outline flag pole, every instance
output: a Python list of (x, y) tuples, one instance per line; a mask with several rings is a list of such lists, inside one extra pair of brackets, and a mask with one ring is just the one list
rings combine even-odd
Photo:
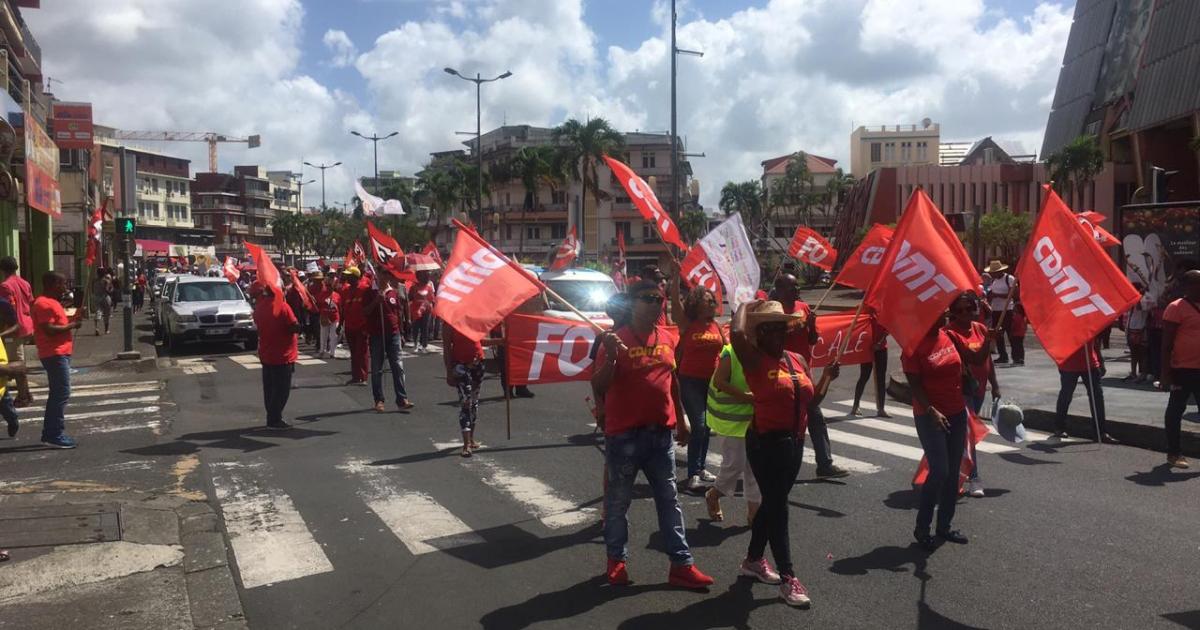
[(453, 225), (490, 251), (551, 297), (563, 305), (582, 320), (587, 323), (597, 332), (605, 332), (604, 328), (589, 318), (556, 292), (551, 289), (525, 268), (505, 255), (464, 224), (456, 219), (452, 219)]
[(817, 311), (830, 294), (833, 289), (837, 283), (831, 280), (830, 285), (812, 308), (813, 312)]
[(1097, 385), (1093, 378), (1093, 369), (1091, 365), (1091, 356), (1094, 342), (1094, 338), (1085, 343), (1084, 349), (1089, 390), (1088, 393), (1089, 405), (1094, 426), (1096, 430), (1097, 444), (1103, 444), (1103, 435), (1101, 434), (1095, 399), (1098, 393), (1096, 389)]
[(839, 364), (843, 354), (847, 349), (853, 334), (854, 329), (865, 304), (866, 295), (860, 300), (853, 317), (845, 339), (840, 346), (837, 354), (833, 362), (834, 365)]

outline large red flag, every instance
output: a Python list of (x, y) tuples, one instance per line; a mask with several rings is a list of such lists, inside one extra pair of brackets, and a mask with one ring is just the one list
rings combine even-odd
[(320, 311), (315, 299), (308, 290), (301, 279), (299, 278), (296, 270), (293, 268), (289, 270), (292, 281), (293, 288), (299, 296), (306, 310), (314, 313)]
[(237, 282), (240, 278), (240, 272), (238, 268), (237, 260), (227, 256), (226, 255), (223, 267), (223, 273), (230, 283), (237, 284)]
[(444, 266), (444, 262), (436, 245), (433, 241), (429, 241), (425, 246), (421, 252), (431, 257), (440, 265)]
[(356, 240), (348, 250), (344, 262), (344, 268), (353, 267), (360, 267), (366, 258), (366, 253), (360, 242)]
[(399, 270), (403, 267), (404, 257), (404, 252), (397, 242), (389, 235), (375, 227), (370, 220), (366, 221), (373, 260), (383, 266)]
[(653, 224), (664, 242), (672, 244), (683, 250), (688, 249), (681, 236), (680, 232), (669, 216), (663, 209), (652, 188), (629, 167), (623, 163), (605, 155), (604, 160), (623, 187), (645, 220)]
[(275, 265), (261, 247), (246, 241), (245, 246), (256, 267), (258, 281), (275, 292), (277, 298), (283, 299), (281, 275)]
[(720, 278), (703, 248), (697, 245), (690, 248), (680, 265), (680, 272), (683, 283), (690, 287), (703, 287), (713, 292), (720, 312), (723, 301), (723, 286)]
[[(856, 322), (853, 313), (839, 313), (841, 314), (823, 315), (817, 318), (818, 342), (812, 348), (811, 367), (827, 367), (837, 355), (843, 344), (846, 348), (840, 359), (840, 365), (850, 365), (868, 363), (874, 360), (874, 328), (869, 314), (860, 314)], [(847, 344), (847, 333), (850, 339)]]
[(564, 241), (558, 247), (556, 253), (555, 258), (550, 267), (551, 270), (561, 270), (570, 266), (574, 261), (580, 252), (580, 244), (578, 240), (575, 226), (572, 226)]
[(595, 328), (591, 324), (577, 320), (512, 313), (505, 320), (506, 365), (509, 382), (514, 385), (538, 384), (588, 380), (592, 377), (593, 363), (589, 353), (597, 334)]
[(956, 296), (967, 290), (976, 290), (981, 281), (959, 239), (942, 214), (923, 190), (918, 189), (913, 194), (897, 227), (892, 241), (880, 261), (879, 272), (867, 291), (864, 302), (877, 313), (877, 320), (897, 341), (904, 351), (911, 351), (930, 330)]
[(1079, 223), (1058, 195), (1047, 186), (1043, 207), (1016, 271), (1026, 315), (1046, 351), (1056, 362), (1061, 363), (1095, 336), (1140, 299), (1140, 295), (1096, 240), (1091, 229)]
[(885, 253), (894, 235), (894, 229), (882, 224), (875, 224), (868, 232), (862, 241), (849, 257), (839, 274), (833, 283), (864, 290), (868, 289), (874, 278)]
[(831, 270), (837, 258), (837, 251), (823, 236), (808, 227), (802, 225), (797, 227), (789, 247), (789, 256), (797, 259), (802, 262), (813, 265), (826, 270)]
[(460, 225), (453, 249), (438, 291), (434, 314), (464, 336), (476, 341), (483, 338), (516, 308), (543, 289), (539, 281), (499, 252), (474, 231)]
[(104, 217), (107, 211), (107, 207), (108, 199), (106, 198), (99, 207), (94, 210), (87, 228), (87, 233), (88, 239), (85, 260), (85, 264), (89, 266), (93, 265), (99, 256), (101, 245), (101, 239)]

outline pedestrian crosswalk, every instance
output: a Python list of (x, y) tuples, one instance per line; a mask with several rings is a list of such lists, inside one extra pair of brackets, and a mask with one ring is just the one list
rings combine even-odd
[[(560, 536), (597, 523), (602, 492), (598, 459), (582, 458), (580, 466), (597, 466), (596, 474), (570, 475), (550, 472), (534, 450), (520, 457), (503, 456), (504, 448), (483, 448), (470, 458), (458, 458), (461, 443), (430, 441), (433, 453), (422, 459), (375, 460), (349, 451), (323, 464), (307, 463), (304, 472), (343, 487), (334, 506), (322, 502), (319, 513), (304, 514), (304, 509), (318, 509), (313, 502), (295, 501), (290, 493), (305, 491), (305, 483), (290, 475), (278, 474), (265, 455), (250, 454), (239, 460), (212, 463), (213, 485), (245, 588), (257, 588), (335, 571), (338, 554), (327, 555), (329, 528), (315, 528), (313, 522), (328, 522), (331, 509), (347, 515), (345, 522), (360, 512), (379, 522), (360, 524), (391, 538), (403, 552), (416, 556), (443, 553), (466, 558), (454, 550), (486, 544), (497, 520), (530, 530), (538, 536)], [(892, 419), (849, 417), (850, 400), (823, 404), (836, 463), (856, 477), (891, 472), (897, 485), (906, 487), (922, 453), (908, 408), (889, 408)], [(979, 453), (998, 454), (1018, 452), (1023, 447), (1005, 442), (992, 433), (980, 444)], [(680, 494), (685, 513), (692, 520), (704, 514), (700, 496)], [(719, 473), (722, 462), (715, 444), (708, 455), (708, 468)], [(414, 462), (439, 461), (436, 474)], [(676, 458), (681, 466), (686, 458), (686, 447), (676, 447)], [(805, 448), (806, 466), (814, 465), (810, 448)]]
[[(164, 412), (173, 405), (167, 399), (162, 381), (156, 380), (82, 384), (72, 386), (65, 416), (66, 433), (74, 437), (132, 431), (150, 431), (160, 434), (165, 425)], [(33, 385), (30, 390), (36, 402), (32, 405), (17, 409), (17, 415), (22, 427), (30, 427), (18, 435), (18, 439), (33, 439), (38, 437), (44, 418), (48, 387)]]
[[(213, 360), (209, 358), (187, 358), (174, 360), (175, 365), (183, 370), (185, 374), (199, 374), (216, 372), (217, 368), (213, 364)], [(340, 347), (335, 354), (335, 359), (321, 358), (308, 353), (299, 353), (296, 364), (303, 366), (311, 366), (322, 365), (340, 359), (344, 360), (349, 358), (347, 351)], [(226, 356), (231, 362), (245, 369), (252, 370), (260, 370), (262, 366), (257, 353), (243, 353)], [(439, 344), (432, 343), (427, 346), (423, 352), (419, 352), (406, 344), (401, 350), (401, 359), (408, 359), (425, 356), (436, 355), (440, 356), (442, 349)]]

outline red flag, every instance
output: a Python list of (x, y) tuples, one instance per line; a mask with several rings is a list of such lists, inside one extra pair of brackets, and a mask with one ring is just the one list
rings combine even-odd
[(89, 266), (94, 265), (96, 260), (99, 256), (101, 245), (101, 239), (104, 217), (107, 212), (107, 207), (108, 199), (106, 198), (99, 207), (94, 210), (87, 228), (87, 233), (88, 239), (85, 260), (85, 264)]
[(1058, 195), (1047, 186), (1043, 207), (1016, 271), (1027, 318), (1049, 355), (1060, 364), (1140, 299), (1140, 295), (1095, 239), (1091, 229), (1080, 224)]
[(240, 277), (240, 272), (237, 265), (237, 260), (227, 256), (226, 255), (223, 267), (223, 273), (230, 283), (236, 284)]
[(293, 268), (290, 271), (292, 282), (292, 286), (299, 296), (306, 310), (316, 313), (320, 310), (315, 299), (304, 284), (297, 275), (297, 271)]
[(959, 239), (942, 214), (923, 190), (917, 189), (911, 197), (891, 243), (883, 255), (878, 273), (866, 293), (865, 303), (876, 311), (878, 321), (897, 341), (904, 351), (911, 351), (941, 316), (956, 296), (967, 290), (976, 290), (981, 281)]
[(438, 264), (444, 266), (444, 262), (436, 245), (434, 242), (431, 241), (423, 248), (422, 253), (432, 257)]
[(1104, 248), (1116, 247), (1121, 245), (1121, 241), (1108, 231), (1083, 215), (1089, 214), (1098, 214), (1093, 212), (1077, 214), (1076, 217), (1080, 224), (1091, 230), (1096, 241)]
[(263, 251), (261, 247), (246, 241), (245, 246), (256, 267), (257, 272), (258, 282), (272, 289), (278, 298), (283, 299), (281, 275), (267, 254)]
[[(840, 365), (849, 365), (869, 363), (874, 360), (874, 328), (869, 314), (860, 314), (856, 322), (853, 313), (842, 313), (817, 317), (818, 342), (812, 348), (811, 367), (824, 367), (830, 364), (837, 355), (840, 347), (845, 345), (846, 349), (841, 357)], [(846, 334), (850, 335), (849, 344), (846, 343)]]
[(498, 251), (471, 229), (459, 229), (454, 246), (438, 291), (434, 313), (461, 334), (475, 341), (483, 338), (516, 308), (543, 289), (541, 283)]
[(1087, 221), (1092, 224), (1096, 224), (1104, 222), (1108, 218), (1104, 215), (1095, 211), (1088, 210), (1078, 213), (1078, 217)]
[[(968, 448), (965, 448), (959, 471), (958, 487), (961, 494), (965, 483), (974, 467), (974, 460), (971, 455), (972, 450), (969, 446), (974, 446), (983, 440), (990, 431), (989, 427), (979, 419), (972, 409), (968, 408), (968, 427), (967, 440)], [(912, 485), (923, 485), (928, 475), (929, 469), (927, 459), (923, 456), (919, 463), (918, 468), (912, 480)]]
[(514, 385), (539, 384), (590, 380), (594, 363), (589, 354), (597, 333), (590, 324), (578, 320), (564, 319), (513, 313), (505, 319), (506, 366), (509, 382)]
[(711, 262), (703, 248), (699, 246), (693, 246), (687, 253), (680, 266), (680, 273), (685, 284), (690, 287), (702, 286), (712, 291), (716, 299), (719, 311), (723, 302), (723, 285)]
[(663, 241), (677, 246), (682, 250), (688, 249), (682, 239), (679, 231), (669, 216), (663, 209), (651, 187), (625, 164), (608, 156), (604, 156), (605, 161), (645, 220), (654, 224)]
[(894, 229), (882, 224), (875, 224), (850, 256), (833, 283), (864, 290), (868, 289), (876, 274), (884, 254), (894, 235)]
[(344, 268), (353, 267), (360, 267), (362, 263), (366, 258), (366, 254), (361, 244), (356, 240), (348, 250), (344, 260)]
[(399, 270), (403, 268), (404, 252), (397, 242), (390, 236), (375, 227), (370, 220), (366, 221), (373, 260), (384, 266)]
[(828, 271), (832, 269), (833, 265), (837, 258), (837, 251), (822, 235), (803, 225), (797, 227), (789, 247), (789, 256), (797, 259), (802, 262), (813, 265)]
[(554, 260), (551, 265), (549, 270), (561, 270), (568, 267), (574, 262), (580, 251), (580, 244), (578, 240), (575, 226), (572, 226), (564, 241), (558, 246)]
[(617, 234), (617, 245), (618, 257), (613, 266), (614, 270), (613, 277), (615, 283), (620, 291), (625, 291), (627, 277), (626, 248), (623, 230), (619, 230)]

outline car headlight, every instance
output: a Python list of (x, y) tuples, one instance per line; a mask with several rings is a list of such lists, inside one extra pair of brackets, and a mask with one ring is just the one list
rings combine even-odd
[(252, 321), (252, 313), (236, 313), (235, 316), (236, 321)]
[(198, 321), (197, 315), (190, 314), (181, 314), (176, 316), (177, 321), (181, 323), (194, 323)]

